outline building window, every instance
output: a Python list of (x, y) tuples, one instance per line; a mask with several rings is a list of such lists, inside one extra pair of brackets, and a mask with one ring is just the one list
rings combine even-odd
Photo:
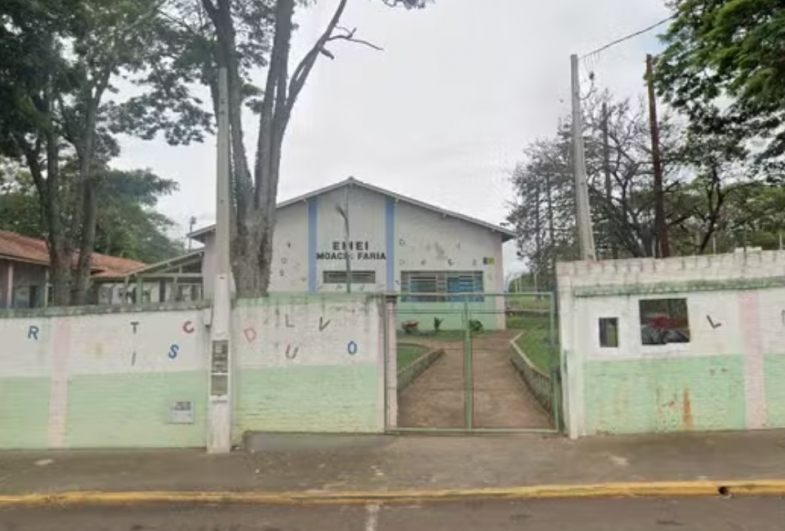
[[(376, 284), (376, 271), (359, 271), (351, 270), (351, 280), (352, 284)], [(344, 270), (337, 270), (335, 271), (323, 271), (323, 284), (347, 284), (347, 272)]]
[(618, 330), (618, 318), (599, 318), (599, 332), (600, 346), (604, 348), (617, 348), (619, 345)]
[[(426, 272), (402, 271), (401, 289), (404, 294), (403, 302), (460, 302), (467, 300), (474, 302), (480, 302), (484, 300), (483, 296), (478, 294), (484, 292), (483, 271), (467, 272), (437, 271)], [(468, 296), (461, 294), (473, 294)]]
[(690, 336), (687, 299), (682, 298), (678, 299), (648, 299), (639, 301), (641, 335), (642, 345), (665, 345), (671, 343), (690, 343)]

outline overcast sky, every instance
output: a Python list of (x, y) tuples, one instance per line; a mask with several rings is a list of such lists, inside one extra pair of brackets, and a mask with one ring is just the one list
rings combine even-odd
[[(284, 144), (280, 192), (281, 200), (351, 177), (494, 223), (503, 222), (512, 194), (508, 176), (526, 143), (554, 133), (559, 117), (569, 112), (569, 54), (584, 54), (610, 41), (657, 22), (669, 15), (661, 0), (438, 0), (423, 11), (386, 8), (380, 0), (350, 0), (341, 25), (358, 29), (358, 36), (385, 48), (382, 52), (343, 42), (331, 48), (337, 59), (321, 58), (298, 102)], [(117, 165), (124, 168), (147, 167), (180, 183), (180, 191), (160, 202), (160, 210), (174, 219), (185, 231), (190, 217), (196, 216), (200, 227), (214, 221), (215, 139), (201, 145), (173, 148), (162, 140), (147, 142), (127, 138)], [(659, 45), (654, 32), (603, 53), (598, 62), (586, 65), (596, 71), (598, 86), (629, 97), (643, 95), (644, 54), (658, 51)], [(295, 37), (293, 59), (300, 57), (321, 31), (337, 0), (319, 0), (317, 6), (299, 14), (301, 28)], [(254, 117), (248, 115), (249, 156), (253, 157), (256, 131)], [(508, 269), (514, 266), (514, 248), (505, 259)]]

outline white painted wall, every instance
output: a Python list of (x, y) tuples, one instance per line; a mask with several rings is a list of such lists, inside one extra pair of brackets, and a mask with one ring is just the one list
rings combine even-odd
[[(5, 386), (17, 386), (26, 394), (28, 381), (30, 393), (25, 400), (30, 404), (48, 403), (48, 410), (16, 408), (27, 417), (21, 423), (13, 408), (0, 408), (0, 447), (46, 447), (50, 448), (120, 446), (192, 446), (201, 444), (204, 409), (198, 411), (196, 421), (190, 428), (169, 425), (169, 409), (174, 401), (189, 401), (195, 404), (204, 403), (206, 390), (205, 333), (202, 310), (193, 309), (180, 311), (113, 312), (98, 310), (91, 314), (77, 310), (69, 316), (62, 310), (40, 310), (27, 312), (23, 317), (0, 317), (0, 336), (4, 339), (0, 352), (0, 391)], [(196, 374), (182, 390), (182, 395), (171, 396), (166, 375)], [(46, 437), (37, 439), (27, 431), (45, 433)], [(149, 402), (142, 405), (140, 397)]]
[(308, 264), (306, 259), (308, 246), (307, 203), (303, 202), (278, 210), (276, 228), (274, 236), (274, 244), (270, 290), (274, 292), (307, 292), (308, 286)]
[[(210, 308), (184, 307), (179, 310), (120, 308), (52, 309), (0, 314), (0, 448), (139, 447), (157, 446), (180, 447), (203, 446), (206, 442)], [(232, 351), (235, 412), (234, 442), (239, 442), (245, 430), (336, 432), (382, 432), (385, 428), (384, 395), (383, 297), (326, 295), (273, 296), (262, 300), (243, 300), (233, 311)], [(181, 425), (170, 422), (170, 408), (180, 400), (194, 404), (194, 424)]]
[[(368, 242), (369, 252), (377, 253), (386, 252), (386, 229), (385, 218), (386, 198), (379, 194), (357, 187), (348, 187), (349, 197), (350, 236), (352, 242)], [(326, 193), (318, 197), (317, 235), (317, 252), (333, 252), (335, 243), (342, 244), (344, 240), (344, 218), (338, 213), (338, 206), (345, 206), (347, 187)], [(373, 260), (360, 259), (357, 252), (349, 251), (355, 254), (350, 266), (357, 271), (375, 271), (375, 284), (359, 284), (352, 287), (357, 292), (380, 292), (386, 290), (386, 260), (377, 259)], [(319, 291), (346, 292), (346, 284), (323, 284), (323, 271), (345, 271), (346, 267), (345, 259), (317, 260), (317, 285)]]
[(385, 428), (384, 395), (385, 382), (382, 313), (383, 298), (339, 295), (295, 296), (282, 295), (254, 301), (241, 301), (234, 311), (235, 397), (234, 440), (247, 431), (326, 432), (383, 432)]
[[(766, 425), (763, 359), (765, 355), (785, 353), (785, 287), (781, 284), (785, 274), (785, 252), (772, 251), (729, 254), (712, 256), (671, 258), (662, 260), (643, 259), (596, 262), (561, 263), (557, 265), (560, 331), (566, 421), (572, 437), (586, 434), (586, 409), (584, 398), (587, 387), (596, 383), (585, 381), (585, 363), (594, 361), (622, 363), (663, 359), (692, 359), (716, 356), (743, 356), (747, 428), (760, 428)], [(690, 337), (690, 343), (659, 345), (642, 345), (639, 302), (643, 299), (666, 299), (687, 298)], [(619, 318), (619, 348), (600, 347), (599, 319), (605, 317)]]
[[(375, 283), (354, 285), (356, 292), (376, 292), (391, 291), (387, 285), (387, 260), (394, 261), (394, 291), (400, 290), (401, 271), (483, 271), (485, 292), (504, 292), (504, 278), (501, 234), (472, 223), (448, 216), (402, 201), (395, 201), (392, 256), (381, 259), (361, 259), (355, 252), (351, 265), (354, 271), (375, 271)], [(274, 244), (271, 292), (307, 292), (309, 284), (309, 220), (308, 203), (304, 201), (279, 209)], [(387, 248), (387, 196), (353, 185), (349, 193), (350, 236), (352, 241), (367, 242), (369, 252), (390, 254)], [(317, 196), (317, 226), (316, 253), (329, 252), (344, 241), (344, 222), (336, 207), (345, 205), (346, 187)], [(316, 260), (316, 285), (318, 291), (345, 292), (345, 284), (323, 284), (323, 271), (345, 271), (345, 259)], [(206, 234), (203, 267), (205, 297), (211, 298), (215, 264), (213, 234)], [(504, 300), (499, 297), (498, 306), (503, 309)]]

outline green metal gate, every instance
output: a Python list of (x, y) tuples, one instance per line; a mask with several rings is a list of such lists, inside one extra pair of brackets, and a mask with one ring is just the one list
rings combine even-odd
[(387, 409), (388, 432), (512, 433), (517, 432), (554, 433), (561, 431), (561, 377), (554, 298), (550, 293), (489, 294), (483, 293), (439, 294), (420, 293), (397, 296), (395, 304), (388, 304), (385, 315), (388, 377)]

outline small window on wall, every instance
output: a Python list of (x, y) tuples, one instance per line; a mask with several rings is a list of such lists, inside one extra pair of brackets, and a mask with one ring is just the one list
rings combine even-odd
[(617, 348), (619, 345), (618, 330), (618, 318), (599, 318), (599, 332), (600, 346), (604, 348)]
[(690, 336), (687, 300), (682, 298), (679, 299), (655, 299), (639, 300), (641, 335), (642, 345), (664, 345), (674, 343), (690, 343)]
[[(376, 284), (376, 271), (359, 271), (351, 270), (351, 280), (352, 284)], [(344, 270), (337, 270), (335, 271), (323, 271), (323, 284), (347, 284), (347, 272)]]

